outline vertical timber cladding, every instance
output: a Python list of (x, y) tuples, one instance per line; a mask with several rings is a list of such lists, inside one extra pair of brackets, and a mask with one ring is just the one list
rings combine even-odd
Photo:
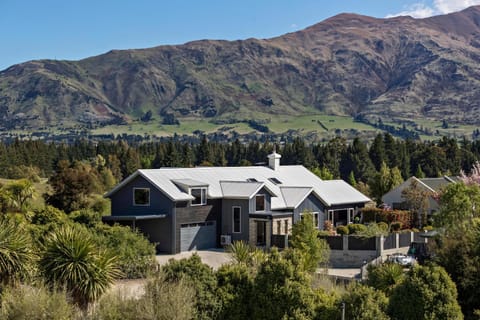
[(214, 238), (214, 248), (219, 246), (221, 219), (221, 200), (214, 199), (212, 200), (209, 199), (206, 205), (192, 206), (187, 202), (178, 202), (175, 209), (176, 213), (176, 253), (180, 252), (182, 247), (182, 241), (181, 237), (182, 233), (182, 224), (185, 228), (183, 233), (184, 239), (183, 244), (184, 250), (186, 246), (185, 237), (193, 237), (195, 232), (200, 232), (200, 238), (192, 240), (198, 240), (202, 246), (203, 245), (210, 242), (209, 237)]

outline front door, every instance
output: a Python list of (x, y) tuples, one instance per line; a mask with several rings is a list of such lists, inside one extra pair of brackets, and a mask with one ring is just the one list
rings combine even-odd
[(259, 246), (264, 246), (266, 243), (266, 222), (264, 221), (256, 221), (257, 231), (257, 236), (256, 245)]

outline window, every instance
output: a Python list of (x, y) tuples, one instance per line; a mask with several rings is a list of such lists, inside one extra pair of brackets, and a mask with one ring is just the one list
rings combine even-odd
[(313, 213), (313, 219), (315, 228), (318, 228), (319, 226), (319, 214), (317, 213)]
[(255, 204), (255, 210), (256, 212), (261, 211), (265, 211), (265, 195), (261, 194), (263, 195), (256, 195)]
[(134, 196), (133, 194), (134, 199), (133, 204), (136, 206), (149, 206), (150, 204), (150, 189), (146, 188), (134, 188), (133, 190)]
[(205, 205), (206, 203), (207, 198), (206, 193), (207, 189), (205, 188), (193, 188), (190, 190), (190, 194), (196, 198), (190, 202), (192, 206), (197, 205)]
[(241, 207), (233, 207), (232, 210), (232, 223), (233, 233), (240, 233), (241, 231)]
[(254, 178), (247, 178), (247, 180), (246, 178), (247, 182), (258, 182), (258, 180)]
[(288, 235), (289, 229), (289, 221), (287, 218), (285, 221), (285, 226), (284, 224), (285, 230), (284, 229), (286, 235), (287, 233)]
[(281, 233), (281, 220), (277, 220), (277, 234), (280, 235)]

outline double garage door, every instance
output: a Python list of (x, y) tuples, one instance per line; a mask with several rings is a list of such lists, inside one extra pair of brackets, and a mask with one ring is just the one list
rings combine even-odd
[(197, 250), (213, 248), (217, 246), (216, 243), (216, 225), (215, 221), (206, 221), (206, 222), (182, 224), (180, 230), (180, 246), (181, 251)]

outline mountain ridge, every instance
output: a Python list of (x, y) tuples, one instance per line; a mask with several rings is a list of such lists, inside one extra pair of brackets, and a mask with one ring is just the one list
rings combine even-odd
[(35, 129), (59, 124), (66, 126), (123, 123), (140, 118), (150, 111), (156, 118), (197, 119), (207, 118), (217, 121), (232, 121), (253, 118), (267, 118), (269, 114), (295, 115), (315, 112), (336, 115), (347, 115), (375, 122), (377, 118), (392, 119), (423, 118), (473, 124), (480, 123), (479, 105), (480, 63), (480, 5), (456, 13), (422, 19), (399, 17), (384, 19), (346, 13), (337, 15), (302, 30), (267, 39), (223, 40), (198, 40), (179, 45), (164, 45), (144, 49), (112, 50), (104, 54), (76, 61), (36, 60), (14, 65), (0, 72), (0, 127), (8, 129), (21, 127)]

